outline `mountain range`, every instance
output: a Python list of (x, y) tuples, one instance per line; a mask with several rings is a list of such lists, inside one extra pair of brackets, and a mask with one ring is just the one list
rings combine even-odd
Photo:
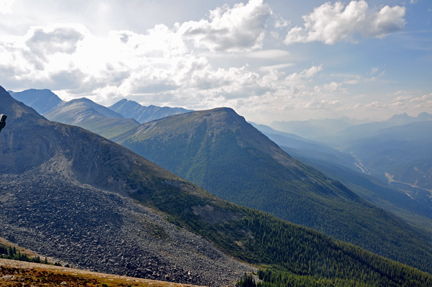
[(361, 120), (351, 119), (347, 117), (343, 117), (338, 119), (312, 119), (304, 121), (275, 121), (270, 124), (270, 127), (276, 130), (297, 135), (305, 138), (314, 140), (331, 135), (346, 129), (352, 126), (361, 124), (370, 121), (368, 120)]
[[(421, 200), (421, 192), (416, 192), (417, 196), (412, 198), (402, 189), (396, 188), (388, 184), (386, 179), (382, 180), (365, 172), (363, 168), (359, 165), (356, 158), (350, 154), (341, 152), (321, 143), (302, 138), (298, 136), (278, 131), (264, 125), (259, 125), (252, 123), (255, 127), (280, 146), (285, 151), (296, 159), (302, 162), (314, 167), (328, 176), (341, 182), (350, 189), (367, 201), (387, 210), (411, 223), (430, 230), (432, 227), (432, 206), (423, 200)], [(423, 191), (423, 196), (428, 195)]]
[[(354, 141), (343, 149), (358, 157), (369, 172), (382, 178), (386, 177), (390, 183), (400, 183), (416, 188), (423, 189), (429, 193), (428, 198), (423, 198), (432, 204), (430, 197), (432, 190), (432, 120), (415, 122), (404, 125), (381, 129), (374, 134)], [(413, 197), (417, 197), (416, 192), (409, 194)]]
[(45, 117), (50, 120), (73, 125), (79, 126), (108, 138), (118, 135), (129, 129), (130, 129), (139, 125), (139, 123), (130, 118), (126, 118), (110, 109), (95, 103), (88, 99), (83, 98), (61, 103), (53, 109), (44, 114)]
[[(356, 247), (333, 239), (306, 228), (279, 220), (270, 215), (226, 202), (150, 162), (125, 148), (81, 128), (48, 121), (31, 109), (13, 99), (0, 87), (0, 112), (8, 115), (8, 126), (0, 135), (0, 219), (1, 225), (0, 236), (28, 248), (78, 266), (100, 271), (188, 283), (224, 285), (254, 268), (233, 259), (255, 264), (275, 264), (290, 274), (293, 280), (312, 282), (319, 280), (326, 285), (335, 283), (374, 286), (427, 285), (432, 279), (430, 275), (380, 257)], [(428, 269), (430, 260), (420, 255), (418, 261), (425, 259), (421, 268)]]
[(413, 250), (404, 250), (410, 241), (415, 248), (422, 246), (417, 255), (430, 252), (423, 248), (428, 245), (431, 237), (407, 224), (402, 220), (368, 203), (339, 182), (331, 179), (314, 169), (294, 159), (229, 108), (221, 108), (213, 110), (194, 112), (169, 117), (140, 125), (113, 139), (124, 146), (178, 175), (197, 184), (214, 194), (226, 200), (268, 212), (282, 219), (309, 227), (334, 237), (360, 246), (378, 254), (403, 262), (413, 264)]
[(40, 114), (53, 121), (79, 126), (108, 138), (116, 136), (136, 126), (141, 123), (176, 114), (185, 113), (191, 111), (181, 108), (162, 107), (150, 106), (143, 106), (136, 102), (125, 99), (121, 100), (108, 108), (98, 104), (86, 98), (75, 99), (67, 102), (62, 100), (55, 94), (51, 91), (46, 89), (42, 90), (32, 89), (19, 92), (8, 91), (14, 98), (33, 108)]
[(154, 106), (153, 105), (147, 106), (143, 106), (138, 103), (137, 102), (125, 99), (123, 99), (108, 108), (122, 115), (127, 118), (132, 118), (141, 123), (149, 122), (155, 120), (169, 116), (184, 113), (191, 112), (191, 110), (187, 110), (182, 108), (162, 107)]

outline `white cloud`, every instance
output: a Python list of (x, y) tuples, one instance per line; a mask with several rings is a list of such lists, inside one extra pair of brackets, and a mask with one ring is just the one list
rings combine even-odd
[(303, 17), (305, 22), (304, 27), (300, 27), (296, 26), (289, 31), (284, 42), (287, 46), (294, 43), (305, 43), (319, 41), (330, 45), (343, 40), (350, 42), (355, 42), (356, 35), (359, 34), (366, 38), (376, 37), (381, 38), (391, 33), (402, 30), (405, 24), (404, 15), (405, 17), (405, 7), (396, 6), (392, 8), (388, 6), (383, 7), (379, 12), (370, 13), (367, 1), (362, 0), (358, 1), (352, 1), (345, 7), (342, 2), (337, 2), (333, 5), (328, 2), (314, 9), (312, 13)]
[(0, 0), (0, 14), (12, 14), (13, 12), (13, 5), (15, 1), (16, 0)]
[(341, 102), (337, 100), (322, 100), (314, 99), (310, 101), (303, 105), (301, 105), (298, 107), (314, 110), (326, 110), (333, 109), (337, 108), (341, 106)]
[(282, 50), (277, 50), (273, 49), (275, 50), (262, 50), (250, 52), (246, 54), (245, 53), (245, 57), (260, 59), (276, 59), (285, 58), (291, 55), (290, 54), (288, 51)]
[(272, 12), (268, 4), (263, 3), (263, 0), (250, 0), (246, 5), (242, 3), (237, 4), (231, 9), (227, 4), (210, 12), (210, 20), (191, 21), (181, 24), (177, 24), (178, 32), (194, 43), (196, 47), (208, 49), (212, 51), (245, 51), (261, 48), (266, 31), (266, 23)]
[(293, 66), (295, 65), (292, 63), (286, 63), (284, 64), (280, 64), (268, 66), (263, 66), (259, 68), (260, 71), (267, 72), (273, 70), (277, 70), (282, 69)]
[(27, 35), (28, 38), (25, 43), (28, 48), (30, 49), (31, 53), (46, 61), (46, 56), (57, 53), (72, 54), (76, 52), (78, 42), (83, 40), (86, 29), (83, 27), (77, 25), (73, 26), (51, 27), (46, 28), (38, 27), (32, 27)]
[(274, 25), (274, 27), (278, 29), (281, 28), (288, 27), (290, 25), (290, 21), (289, 20), (285, 20), (284, 18), (279, 15), (276, 15), (275, 17), (276, 19)]
[(410, 103), (413, 104), (412, 109), (423, 109), (426, 107), (432, 107), (432, 92), (431, 94), (423, 95), (424, 96), (414, 98), (410, 100)]
[(372, 101), (374, 102), (365, 105), (365, 107), (366, 109), (377, 110), (385, 109), (389, 106), (386, 103), (378, 101)]
[(309, 79), (315, 76), (318, 72), (322, 71), (322, 65), (320, 66), (313, 66), (309, 69), (307, 69), (303, 71), (300, 73), (293, 73), (286, 77), (286, 80), (290, 82), (295, 82), (300, 81), (305, 79)]

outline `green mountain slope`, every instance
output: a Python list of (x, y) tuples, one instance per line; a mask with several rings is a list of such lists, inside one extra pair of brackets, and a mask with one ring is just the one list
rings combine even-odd
[[(0, 191), (2, 197), (0, 213), (2, 225), (7, 224), (8, 229), (0, 229), (0, 234), (9, 233), (19, 242), (25, 233), (32, 234), (31, 240), (49, 245), (51, 252), (70, 256), (71, 247), (77, 245), (76, 240), (83, 238), (98, 238), (99, 234), (107, 235), (106, 229), (119, 232), (115, 224), (119, 224), (122, 231), (120, 240), (112, 241), (102, 237), (97, 240), (97, 246), (88, 243), (78, 245), (81, 258), (80, 264), (93, 268), (91, 264), (104, 267), (114, 265), (121, 274), (135, 272), (137, 267), (132, 259), (139, 251), (140, 245), (132, 246), (132, 253), (123, 248), (129, 239), (124, 230), (133, 230), (135, 241), (146, 235), (141, 232), (149, 227), (153, 232), (151, 241), (162, 245), (153, 247), (155, 251), (168, 244), (173, 252), (177, 248), (183, 248), (184, 243), (176, 242), (171, 232), (183, 237), (189, 230), (201, 235), (191, 241), (209, 240), (212, 244), (203, 246), (201, 250), (183, 250), (181, 254), (198, 254), (197, 258), (211, 257), (215, 264), (218, 256), (208, 252), (214, 245), (234, 257), (250, 263), (274, 265), (287, 271), (294, 276), (307, 276), (319, 279), (347, 280), (355, 285), (386, 286), (428, 286), (432, 281), (431, 275), (373, 254), (354, 246), (330, 238), (315, 231), (277, 219), (270, 215), (226, 202), (161, 168), (128, 150), (101, 137), (80, 128), (47, 121), (29, 108), (14, 100), (0, 87), (0, 112), (10, 115), (8, 126), (0, 135), (0, 168), (1, 172)], [(111, 260), (101, 262), (81, 257), (88, 253), (100, 255), (110, 244), (118, 251), (107, 255)], [(178, 227), (170, 231), (168, 223), (151, 223), (155, 219), (154, 210)], [(37, 186), (37, 191), (22, 199), (20, 195), (33, 185)], [(116, 205), (129, 210), (129, 216), (123, 216), (115, 210)], [(84, 234), (79, 233), (80, 228), (87, 227), (79, 220), (88, 220), (91, 226)], [(204, 284), (206, 273), (202, 273), (194, 282)], [(25, 206), (42, 209), (27, 215)], [(146, 217), (139, 217), (139, 206), (145, 206)], [(181, 258), (174, 270), (181, 271), (185, 257)], [(430, 269), (430, 259), (423, 262), (424, 269)], [(43, 220), (36, 225), (30, 221), (39, 217)], [(71, 201), (58, 205), (62, 198), (66, 200), (71, 196)], [(16, 159), (27, 158), (26, 165)], [(134, 222), (132, 217), (141, 218), (142, 222)], [(93, 198), (99, 198), (97, 205), (93, 206)], [(181, 282), (189, 282), (187, 277), (182, 277)], [(12, 217), (18, 209), (23, 213)], [(155, 260), (156, 252), (149, 260)], [(48, 251), (43, 247), (38, 251)], [(87, 200), (81, 202), (83, 195)], [(201, 270), (198, 264), (195, 270)], [(146, 268), (153, 268), (150, 263)], [(165, 262), (165, 268), (170, 266)]]
[(422, 268), (418, 261), (420, 257), (429, 256), (431, 250), (429, 246), (430, 238), (398, 218), (368, 203), (338, 182), (330, 179), (316, 170), (293, 159), (276, 145), (246, 122), (231, 109), (222, 108), (209, 111), (204, 111), (174, 116), (145, 124), (133, 129), (114, 140), (163, 167), (197, 184), (224, 199), (268, 212), (280, 218), (321, 231), (336, 238), (356, 244), (384, 256)]

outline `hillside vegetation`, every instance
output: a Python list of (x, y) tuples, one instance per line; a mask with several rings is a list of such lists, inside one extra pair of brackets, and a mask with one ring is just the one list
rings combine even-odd
[(189, 180), (226, 200), (268, 212), (282, 219), (309, 227), (334, 237), (360, 246), (380, 255), (426, 270), (432, 250), (430, 246), (431, 236), (409, 225), (399, 218), (368, 203), (340, 183), (325, 176), (316, 170), (293, 159), (275, 144), (230, 109), (223, 108), (174, 116), (145, 124), (133, 129), (114, 139), (117, 142), (176, 174)]

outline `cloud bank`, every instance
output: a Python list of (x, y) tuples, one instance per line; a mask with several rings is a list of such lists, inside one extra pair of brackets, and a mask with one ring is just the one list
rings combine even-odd
[[(346, 6), (340, 2), (324, 4), (316, 8), (311, 14), (304, 16), (305, 24), (302, 28), (296, 27), (289, 29), (290, 22), (275, 14), (269, 5), (260, 0), (251, 0), (245, 4), (224, 5), (209, 12), (208, 17), (199, 20), (180, 23), (170, 26), (159, 24), (144, 32), (139, 33), (128, 30), (114, 30), (103, 36), (92, 33), (89, 28), (81, 24), (61, 24), (31, 27), (22, 36), (6, 36), (0, 38), (0, 71), (1, 85), (14, 91), (32, 88), (49, 88), (66, 100), (85, 96), (101, 104), (109, 105), (125, 97), (145, 104), (181, 106), (191, 109), (206, 109), (221, 106), (231, 106), (244, 115), (283, 119), (288, 116), (315, 117), (316, 113), (329, 111), (350, 114), (353, 109), (366, 111), (391, 109), (431, 103), (429, 96), (422, 101), (417, 97), (402, 101), (375, 99), (371, 100), (372, 96), (354, 98), (350, 91), (359, 86), (373, 85), (386, 76), (378, 71), (377, 64), (371, 65), (364, 74), (337, 76), (329, 73), (326, 66), (303, 59), (297, 60), (295, 49), (288, 48), (269, 32), (289, 31), (284, 44), (318, 41), (331, 44), (341, 41), (354, 41), (357, 34), (367, 37), (383, 37), (404, 27), (405, 8), (397, 6), (392, 7), (386, 6), (374, 12), (365, 1), (352, 1)], [(272, 46), (267, 43), (269, 39), (278, 43)], [(0, 0), (0, 4), (12, 1)]]

